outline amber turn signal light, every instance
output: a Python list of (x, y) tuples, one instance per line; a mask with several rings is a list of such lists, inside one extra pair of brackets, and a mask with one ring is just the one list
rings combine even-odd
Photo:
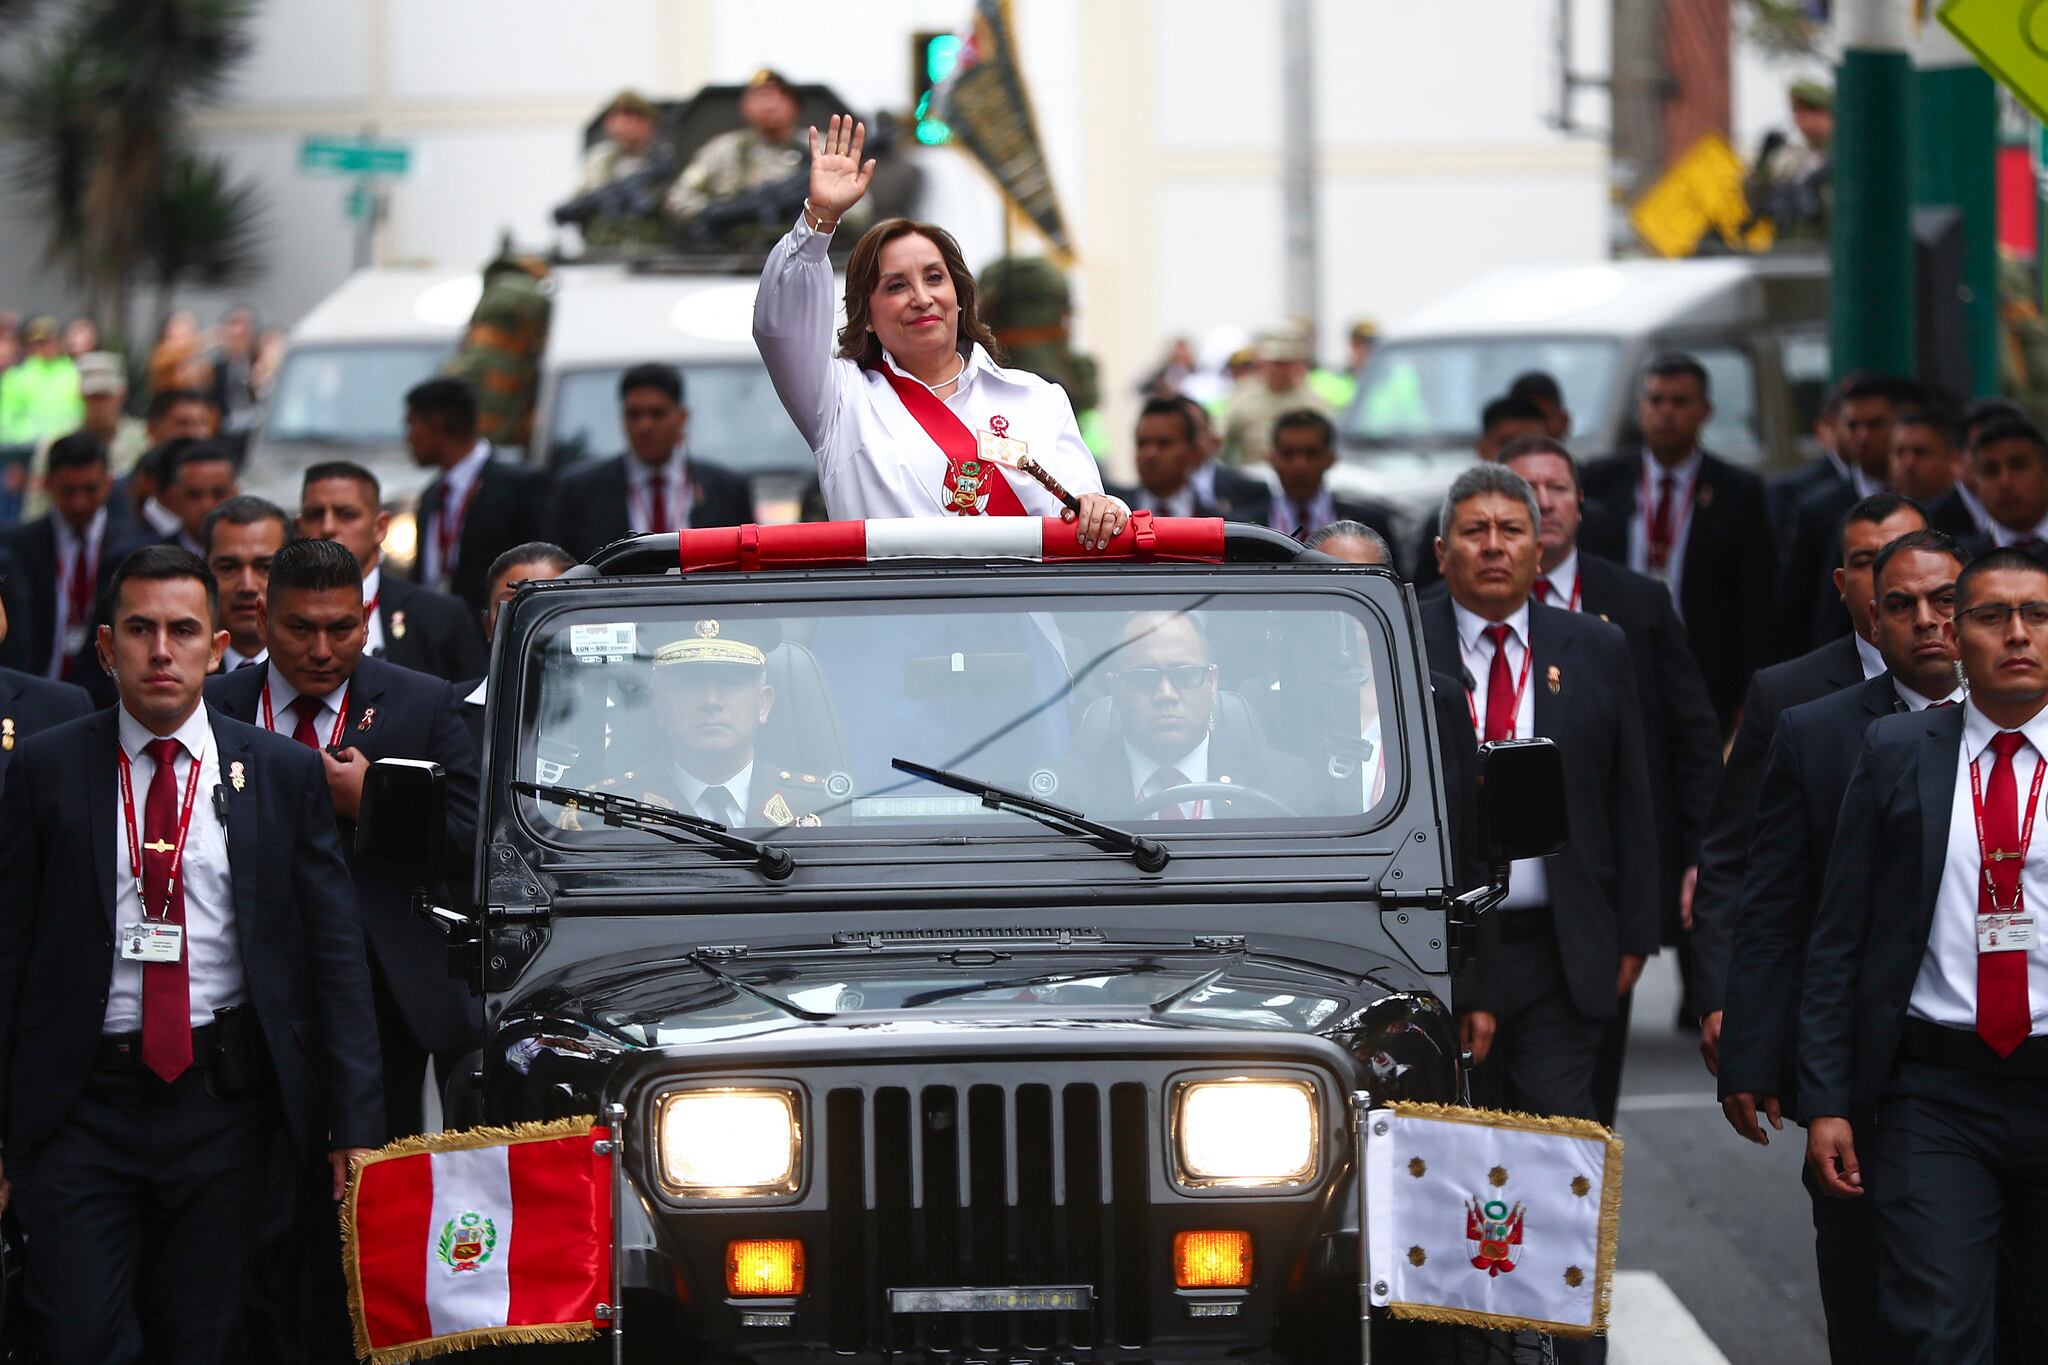
[(796, 1239), (735, 1240), (728, 1243), (726, 1250), (726, 1288), (731, 1297), (794, 1297), (802, 1294), (804, 1283), (803, 1243)]
[(1173, 1247), (1176, 1285), (1183, 1289), (1245, 1288), (1252, 1283), (1252, 1245), (1250, 1235), (1242, 1231), (1203, 1230), (1176, 1232)]

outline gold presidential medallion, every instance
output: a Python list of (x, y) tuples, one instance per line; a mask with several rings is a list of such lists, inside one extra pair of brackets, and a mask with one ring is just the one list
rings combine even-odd
[(1009, 422), (1003, 415), (993, 415), (989, 421), (989, 428), (976, 433), (978, 454), (987, 462), (1012, 468), (1019, 468), (1019, 461), (1028, 453), (1028, 445), (1024, 441), (1008, 437)]

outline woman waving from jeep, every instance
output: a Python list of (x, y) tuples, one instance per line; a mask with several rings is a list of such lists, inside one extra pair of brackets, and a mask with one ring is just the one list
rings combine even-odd
[(849, 116), (834, 116), (823, 134), (811, 127), (809, 192), (799, 221), (772, 250), (763, 270), (754, 316), (754, 337), (785, 408), (814, 451), (827, 510), (834, 519), (989, 515), (1062, 516), (1076, 523), (1082, 544), (1103, 547), (1124, 528), (1130, 509), (1105, 493), (1064, 391), (1040, 377), (995, 363), (996, 339), (976, 311), (976, 286), (953, 236), (938, 226), (897, 217), (876, 224), (861, 237), (848, 261), (844, 302), (847, 322), (833, 341), (833, 273), (826, 249), (841, 216), (865, 195), (875, 164), (861, 159), (866, 129)]

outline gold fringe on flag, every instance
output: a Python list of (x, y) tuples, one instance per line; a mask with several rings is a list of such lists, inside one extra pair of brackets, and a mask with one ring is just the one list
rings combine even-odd
[(1393, 1301), (1386, 1306), (1393, 1317), (1495, 1330), (1529, 1330), (1572, 1339), (1606, 1335), (1612, 1304), (1612, 1285), (1618, 1239), (1624, 1144), (1619, 1136), (1595, 1120), (1533, 1115), (1521, 1112), (1395, 1100), (1386, 1107), (1399, 1116), (1501, 1129), (1558, 1134), (1603, 1142), (1605, 1151), (1602, 1174), (1602, 1202), (1598, 1228), (1598, 1263), (1595, 1272), (1592, 1325), (1570, 1324)]
[(547, 1121), (524, 1122), (508, 1126), (489, 1126), (400, 1138), (354, 1161), (348, 1188), (339, 1213), (343, 1261), (347, 1281), (348, 1303), (356, 1355), (376, 1365), (399, 1365), (481, 1346), (526, 1343), (568, 1343), (595, 1339), (599, 1331), (590, 1321), (475, 1329), (372, 1350), (368, 1339), (354, 1226), (361, 1172), (373, 1164), (422, 1154), (512, 1145), (587, 1135), (598, 1125), (594, 1114)]

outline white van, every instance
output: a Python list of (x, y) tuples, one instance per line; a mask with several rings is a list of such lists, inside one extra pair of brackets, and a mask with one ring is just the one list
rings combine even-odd
[(1684, 261), (1636, 261), (1507, 270), (1488, 274), (1389, 326), (1361, 374), (1357, 397), (1340, 422), (1341, 461), (1329, 478), (1340, 492), (1378, 497), (1415, 521), (1431, 513), (1457, 472), (1471, 463), (1481, 410), (1523, 372), (1542, 369), (1557, 379), (1574, 421), (1566, 442), (1583, 460), (1630, 448), (1638, 439), (1633, 416), (1637, 378), (1656, 353), (1679, 349), (1696, 357), (1709, 373), (1715, 412), (1702, 443), (1724, 459), (1765, 472), (1793, 467), (1816, 452), (1810, 431), (1830, 379), (1825, 258), (1797, 256)]

